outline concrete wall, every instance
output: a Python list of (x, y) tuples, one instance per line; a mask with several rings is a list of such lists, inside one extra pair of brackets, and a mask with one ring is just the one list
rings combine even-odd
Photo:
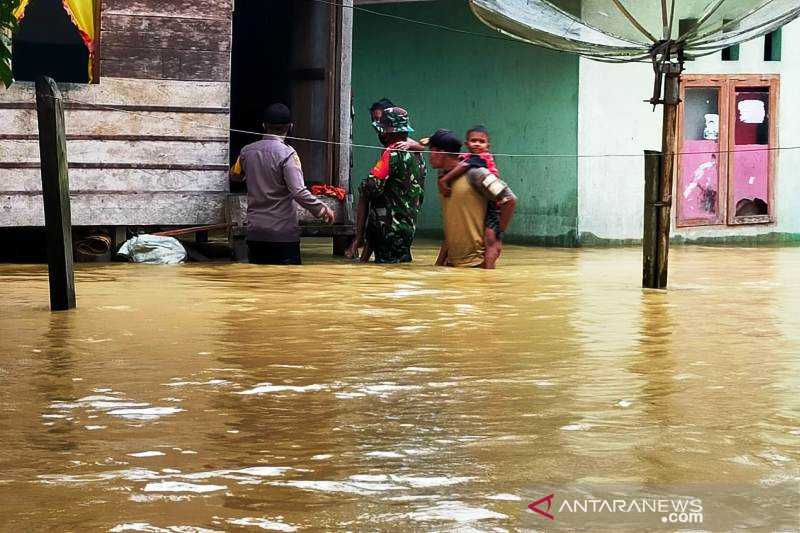
[[(660, 150), (661, 107), (653, 114), (651, 105), (642, 102), (652, 94), (653, 73), (650, 65), (610, 65), (580, 59), (579, 152), (585, 155), (612, 154), (639, 154), (645, 149)], [(640, 240), (642, 235), (643, 185), (643, 159), (639, 157), (616, 157), (612, 158), (581, 158), (579, 164), (579, 230), (582, 242), (617, 242), (621, 240)], [(687, 74), (781, 74), (781, 97), (778, 112), (778, 147), (800, 146), (800, 100), (795, 96), (800, 83), (800, 64), (795, 60), (800, 52), (800, 21), (796, 21), (783, 28), (782, 62), (764, 62), (763, 57), (764, 39), (760, 38), (741, 45), (741, 55), (739, 61), (723, 62), (720, 53), (687, 63)], [(800, 181), (797, 170), (800, 166), (800, 150), (779, 151), (774, 179), (776, 224), (739, 227), (719, 226), (674, 229), (672, 234), (680, 240), (707, 240), (757, 242), (768, 238), (774, 240), (792, 240), (800, 237)]]
[[(369, 123), (368, 106), (385, 95), (410, 111), (417, 138), (428, 135), (440, 127), (456, 130), (462, 137), (467, 128), (477, 123), (485, 124), (490, 129), (494, 153), (574, 154), (577, 150), (577, 101), (578, 61), (576, 57), (518, 43), (455, 33), (356, 11), (354, 31), (353, 86), (356, 113), (354, 132), (356, 144), (376, 145), (377, 139)], [(510, 237), (516, 240), (553, 245), (574, 245), (577, 226), (577, 164), (575, 158), (515, 158), (497, 157), (497, 162), (502, 174), (520, 198), (518, 215), (511, 227)], [(405, 17), (490, 34), (489, 30), (474, 18), (464, 0), (437, 0), (366, 6), (371, 9)], [(438, 232), (442, 224), (435, 182), (435, 171), (430, 171), (427, 182), (428, 192), (419, 224), (422, 233)], [(376, 149), (354, 148), (354, 191), (380, 154)]]

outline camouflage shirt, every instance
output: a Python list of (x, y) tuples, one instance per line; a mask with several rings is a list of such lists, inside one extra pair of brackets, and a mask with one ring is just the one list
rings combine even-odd
[(412, 261), (411, 248), (415, 235), (417, 218), (423, 202), (426, 170), (421, 154), (412, 152), (394, 150), (390, 146), (383, 153), (381, 158), (361, 185), (360, 191), (369, 201), (369, 210), (365, 235), (368, 243), (375, 253), (377, 263), (393, 263), (408, 262)]

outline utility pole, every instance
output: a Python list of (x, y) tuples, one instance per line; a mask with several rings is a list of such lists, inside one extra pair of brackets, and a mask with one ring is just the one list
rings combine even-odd
[(657, 266), (657, 288), (666, 289), (668, 282), (668, 263), (673, 181), (673, 177), (676, 166), (677, 127), (678, 107), (680, 103), (680, 74), (682, 70), (682, 65), (677, 63), (665, 63), (664, 113), (663, 122), (660, 192), (660, 206)]
[[(657, 211), (657, 216), (652, 221), (647, 205), (645, 210), (643, 284), (644, 288), (665, 289), (668, 283), (668, 265), (673, 179), (676, 166), (676, 152), (678, 106), (680, 102), (680, 76), (683, 69), (683, 61), (682, 52), (678, 51), (678, 62), (670, 61), (668, 51), (664, 60), (657, 64), (656, 94), (650, 103), (663, 105), (662, 148), (660, 160), (660, 177), (658, 183), (657, 201), (653, 203), (646, 190), (646, 205), (649, 201)], [(656, 157), (651, 153), (646, 159), (645, 165), (648, 170), (652, 169), (650, 161)], [(659, 99), (662, 80), (663, 80), (663, 99)]]
[(51, 311), (58, 311), (72, 309), (76, 307), (74, 282), (71, 217), (64, 117), (62, 97), (54, 80), (48, 77), (39, 77), (36, 82), (36, 96), (45, 222), (47, 237), (48, 267)]
[(662, 162), (662, 154), (658, 151), (645, 151), (644, 168), (645, 183), (644, 200), (644, 210), (643, 261), (643, 288), (656, 288), (658, 284), (658, 252), (659, 248), (658, 231), (660, 212), (658, 207), (660, 203), (660, 186)]

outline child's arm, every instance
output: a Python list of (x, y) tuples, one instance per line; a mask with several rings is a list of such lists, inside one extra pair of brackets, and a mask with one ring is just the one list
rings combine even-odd
[(408, 140), (397, 143), (396, 147), (401, 150), (415, 152), (421, 152), (425, 150), (425, 146), (414, 140), (415, 139), (408, 138)]
[(442, 177), (439, 179), (438, 184), (440, 192), (445, 196), (449, 196), (451, 192), (451, 183), (464, 174), (471, 166), (466, 162), (462, 162), (455, 167)]

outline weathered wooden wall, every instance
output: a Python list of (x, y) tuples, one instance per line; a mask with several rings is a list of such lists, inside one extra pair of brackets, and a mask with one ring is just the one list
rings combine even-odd
[[(74, 225), (191, 225), (221, 222), (228, 188), (229, 84), (232, 0), (102, 0), (101, 76), (99, 85), (64, 85), (73, 221)], [(33, 83), (18, 82), (7, 90), (0, 89), (0, 226), (42, 226), (43, 222)]]
[(228, 82), (229, 77), (232, 0), (103, 0), (101, 45), (103, 50), (101, 64), (102, 75), (127, 78), (193, 80)]

